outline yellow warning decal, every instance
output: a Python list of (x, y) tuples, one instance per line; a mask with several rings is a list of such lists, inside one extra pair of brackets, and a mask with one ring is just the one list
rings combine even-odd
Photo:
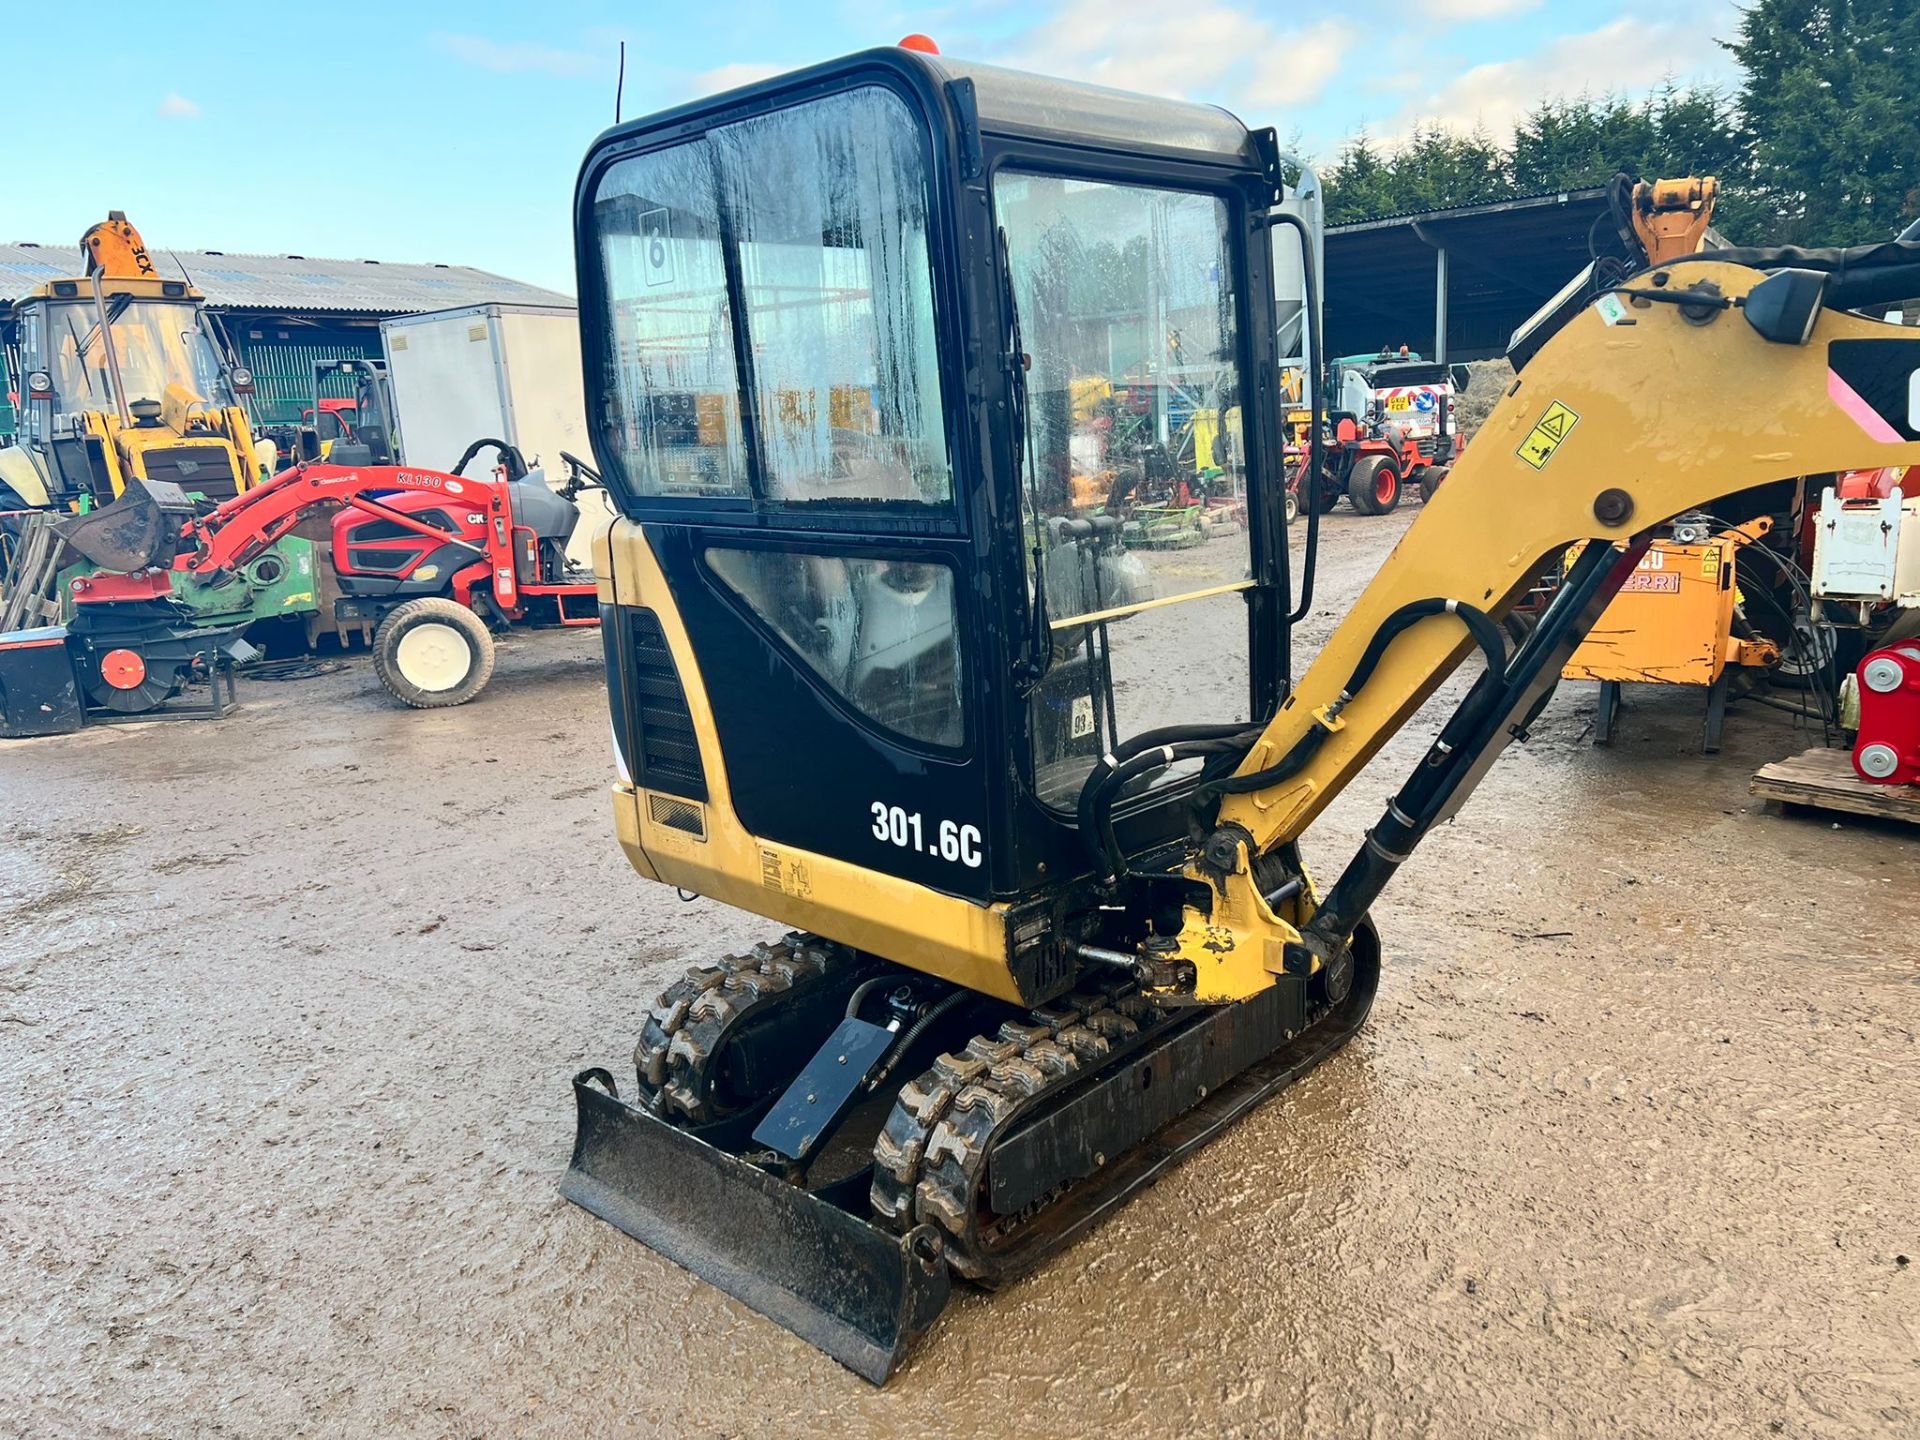
[(1517, 455), (1535, 469), (1540, 471), (1581, 418), (1564, 403), (1554, 400), (1516, 451)]
[(1720, 549), (1714, 545), (1702, 550), (1700, 572), (1703, 579), (1718, 579), (1721, 566)]

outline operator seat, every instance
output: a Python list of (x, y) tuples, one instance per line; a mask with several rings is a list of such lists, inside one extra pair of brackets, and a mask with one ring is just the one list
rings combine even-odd
[[(361, 444), (370, 454), (371, 460), (355, 463), (368, 463), (378, 465), (391, 465), (397, 463), (386, 427), (377, 424), (363, 423), (357, 427), (356, 434)], [(333, 452), (338, 455), (338, 441)]]

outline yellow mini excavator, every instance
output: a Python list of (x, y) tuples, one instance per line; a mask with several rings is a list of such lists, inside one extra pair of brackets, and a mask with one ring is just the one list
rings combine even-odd
[(0, 317), (0, 336), (19, 395), (19, 432), (13, 444), (0, 450), (0, 511), (33, 508), (71, 509), (111, 503), (133, 478), (172, 482), (215, 501), (229, 498), (258, 479), (252, 432), (240, 399), (254, 389), (250, 372), (231, 362), (206, 310), (203, 296), (185, 280), (161, 276), (135, 227), (117, 210), (81, 237), (85, 274), (44, 282)]
[[(692, 967), (642, 1016), (632, 1075), (590, 1068), (575, 1079), (579, 1127), (564, 1194), (878, 1381), (940, 1312), (954, 1275), (989, 1287), (1025, 1270), (1352, 1037), (1371, 1006), (1382, 953), (1368, 910), (1426, 832), (1454, 812), (1506, 742), (1525, 738), (1570, 653), (1667, 519), (1730, 492), (1813, 471), (1920, 463), (1920, 335), (1848, 312), (1920, 288), (1920, 247), (1691, 254), (1565, 298), (1530, 327), (1525, 366), (1475, 441), (1304, 674), (1292, 674), (1288, 628), (1311, 604), (1316, 522), (1296, 575), (1285, 546), (1283, 396), (1276, 276), (1304, 273), (1311, 319), (1313, 234), (1276, 138), (1225, 113), (891, 48), (861, 53), (617, 127), (585, 159), (575, 206), (583, 343), (595, 453), (622, 514), (598, 552), (621, 845), (640, 874), (768, 917), (785, 937)], [(1105, 499), (1157, 463), (1112, 412), (1158, 417), (1240, 407), (1248, 518), (1178, 552), (1144, 547)], [(1461, 664), (1476, 678), (1345, 868), (1318, 884), (1302, 858), (1317, 815)], [(1570, 546), (1587, 541), (1525, 642), (1510, 650), (1500, 620)], [(1115, 406), (1075, 406), (1089, 379), (1113, 382)], [(1071, 479), (1110, 471), (1116, 484), (1094, 494)]]

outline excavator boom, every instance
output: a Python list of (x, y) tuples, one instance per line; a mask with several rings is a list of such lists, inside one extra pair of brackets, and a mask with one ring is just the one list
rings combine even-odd
[[(1585, 540), (1618, 546), (1678, 514), (1773, 481), (1805, 474), (1920, 461), (1906, 409), (1905, 374), (1920, 371), (1920, 335), (1843, 312), (1823, 310), (1806, 344), (1768, 343), (1743, 322), (1739, 305), (1764, 276), (1743, 266), (1696, 260), (1643, 275), (1585, 310), (1515, 379), (1451, 474), (1334, 632), (1240, 768), (1255, 773), (1290, 751), (1317, 723), (1313, 714), (1334, 701), (1385, 618), (1412, 600), (1436, 596), (1465, 602), (1498, 617), (1569, 547)], [(1297, 838), (1470, 650), (1471, 639), (1458, 621), (1436, 616), (1391, 646), (1363, 691), (1344, 706), (1336, 729), (1295, 777), (1223, 803), (1220, 821), (1245, 826), (1261, 851)], [(1696, 319), (1670, 298), (1690, 290), (1711, 297)]]
[[(1558, 613), (1512, 661), (1530, 672), (1483, 734), (1446, 734), (1416, 774), (1425, 812), (1410, 814), (1404, 791), (1356, 858), (1351, 890), (1319, 925), (1315, 949), (1332, 949), (1427, 828), (1459, 805), (1503, 745), (1523, 730), (1566, 658), (1633, 566), (1652, 526), (1740, 491), (1803, 474), (1920, 462), (1908, 387), (1920, 372), (1920, 334), (1817, 305), (1807, 337), (1765, 338), (1748, 322), (1802, 281), (1701, 257), (1649, 271), (1590, 305), (1535, 357), (1502, 398), (1466, 454), (1341, 623), (1235, 773), (1242, 792), (1223, 794), (1215, 833), (1243, 837), (1250, 857), (1291, 845), (1477, 645), (1461, 610), (1499, 618), (1569, 546), (1591, 540), (1584, 593), (1570, 584)], [(1202, 967), (1201, 995), (1237, 999), (1267, 983), (1240, 946), (1220, 947), (1185, 947)], [(1247, 935), (1265, 930), (1267, 910), (1246, 872), (1228, 877), (1209, 927), (1248, 922)], [(1440, 610), (1412, 622), (1376, 655), (1361, 686), (1351, 683), (1392, 618), (1435, 600)], [(1481, 682), (1486, 695), (1500, 688), (1497, 674)]]
[(107, 220), (93, 225), (81, 236), (80, 247), (85, 258), (87, 277), (100, 276), (106, 279), (138, 279), (155, 277), (157, 272), (140, 234), (121, 211), (111, 211)]

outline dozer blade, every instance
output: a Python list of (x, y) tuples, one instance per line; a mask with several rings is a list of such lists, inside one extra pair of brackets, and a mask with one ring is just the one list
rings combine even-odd
[(128, 573), (154, 566), (167, 567), (173, 563), (182, 526), (193, 513), (193, 506), (177, 483), (134, 478), (128, 482), (122, 495), (101, 509), (55, 522), (54, 529), (70, 548), (86, 560), (109, 571)]
[[(560, 1187), (562, 1195), (801, 1337), (872, 1383), (882, 1384), (947, 1303), (951, 1281), (939, 1234), (929, 1225), (898, 1236), (836, 1206), (827, 1198), (792, 1185), (618, 1098), (610, 1073), (594, 1067), (574, 1077), (578, 1126), (572, 1160)], [(864, 1203), (867, 1190), (863, 1176), (855, 1198)]]

